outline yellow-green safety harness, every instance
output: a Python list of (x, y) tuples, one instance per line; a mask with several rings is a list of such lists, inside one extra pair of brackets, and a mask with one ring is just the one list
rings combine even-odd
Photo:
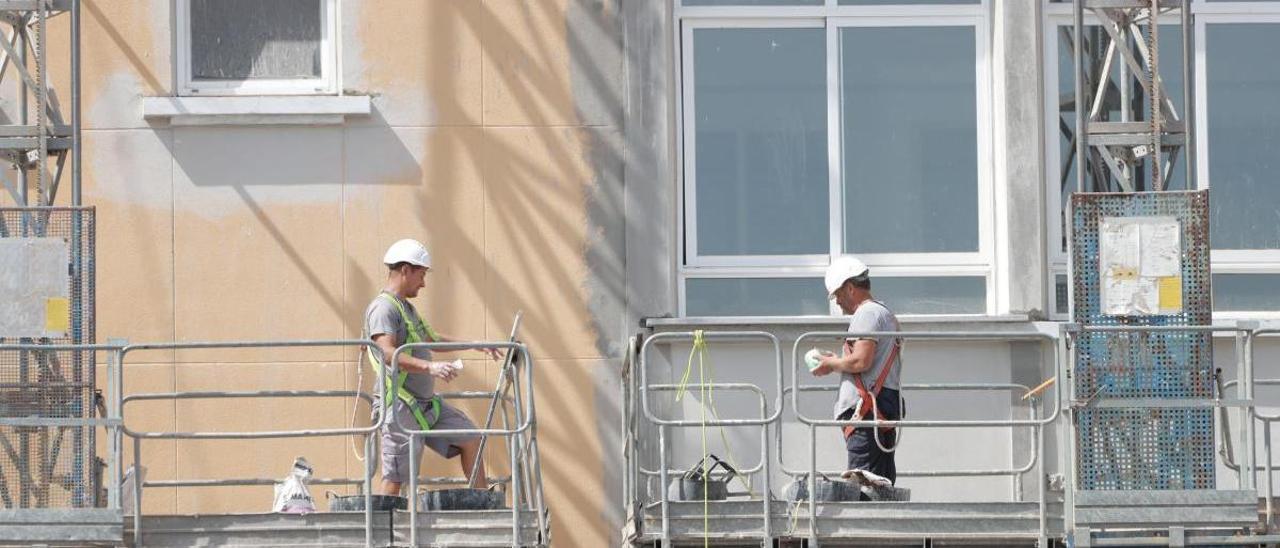
[[(404, 387), (408, 372), (401, 369), (394, 382), (394, 387), (390, 379), (386, 379), (386, 391), (384, 399), (384, 406), (397, 399), (404, 403), (411, 411), (422, 430), (428, 432), (431, 428), (431, 424), (416, 397)], [(438, 340), (438, 336), (430, 326), (421, 320), (412, 321), (397, 298), (387, 293), (382, 293), (378, 296), (386, 299), (395, 306), (407, 328), (407, 344)], [(379, 378), (384, 376), (380, 365), (381, 361), (374, 356), (371, 346), (367, 351), (370, 364)], [(438, 421), (442, 402), (437, 394), (430, 399), (430, 406), (434, 414), (434, 419)]]

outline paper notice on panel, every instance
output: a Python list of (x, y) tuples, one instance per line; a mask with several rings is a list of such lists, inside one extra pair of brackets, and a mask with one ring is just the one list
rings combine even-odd
[(1135, 290), (1136, 280), (1128, 279), (1104, 279), (1101, 293), (1102, 305), (1104, 313), (1110, 315), (1129, 315), (1131, 311), (1132, 296)]
[(1176, 218), (1164, 216), (1144, 217), (1107, 217), (1102, 219), (1099, 226), (1099, 263), (1101, 282), (1101, 305), (1104, 313), (1109, 315), (1138, 316), (1161, 314), (1177, 314), (1182, 312), (1181, 257), (1181, 228)]
[(1144, 277), (1159, 278), (1177, 276), (1181, 275), (1181, 251), (1179, 226), (1175, 218), (1156, 218), (1140, 224), (1140, 258), (1141, 268), (1140, 275)]
[(1106, 218), (1101, 221), (1099, 232), (1099, 240), (1101, 260), (1100, 268), (1104, 278), (1132, 280), (1138, 275), (1140, 264), (1140, 231), (1138, 225), (1118, 219)]
[(0, 337), (20, 338), (63, 337), (69, 328), (69, 280), (68, 267), (69, 247), (63, 238), (0, 238)]

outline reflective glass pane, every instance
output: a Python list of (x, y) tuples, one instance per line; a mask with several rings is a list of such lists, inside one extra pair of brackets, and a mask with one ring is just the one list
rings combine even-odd
[(1280, 274), (1216, 274), (1212, 276), (1213, 306), (1216, 311), (1273, 311), (1280, 310)]
[(825, 0), (682, 0), (683, 5), (688, 6), (781, 6), (804, 5), (822, 5)]
[(845, 251), (857, 253), (918, 252), (972, 252), (978, 250), (978, 199), (975, 40), (973, 27), (862, 27), (840, 29), (842, 127), (845, 216)]
[(822, 279), (798, 278), (691, 278), (686, 281), (686, 316), (762, 316), (785, 315), (826, 315), (830, 313)]
[(871, 291), (875, 298), (883, 302), (897, 314), (982, 314), (986, 312), (986, 281), (984, 277), (873, 277)]
[(1280, 100), (1280, 63), (1276, 62), (1276, 52), (1280, 50), (1280, 24), (1210, 24), (1206, 28), (1207, 126), (1211, 220), (1210, 230), (1212, 247), (1216, 249), (1280, 249)]
[(962, 4), (979, 4), (981, 0), (839, 0), (839, 5), (939, 5)]
[(211, 80), (284, 79), (317, 78), (321, 76), (322, 0), (190, 0), (191, 50), (191, 73), (193, 79)]
[(828, 253), (829, 247), (828, 184), (824, 30), (806, 29), (699, 29), (694, 31), (694, 111), (686, 114), (693, 117), (696, 185), (697, 251), (699, 255), (784, 255)]

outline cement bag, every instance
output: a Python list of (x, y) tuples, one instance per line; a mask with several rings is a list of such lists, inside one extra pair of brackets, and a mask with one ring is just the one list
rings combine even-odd
[(313, 470), (305, 458), (298, 456), (288, 476), (274, 485), (274, 499), (273, 512), (303, 514), (317, 511), (315, 505), (306, 483), (313, 474)]

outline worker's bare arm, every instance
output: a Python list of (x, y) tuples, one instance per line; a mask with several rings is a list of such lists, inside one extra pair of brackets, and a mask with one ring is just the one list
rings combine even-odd
[(824, 353), (819, 367), (813, 370), (814, 376), (823, 376), (837, 371), (846, 373), (855, 374), (861, 373), (871, 368), (873, 363), (877, 343), (871, 339), (859, 339), (851, 343), (846, 342), (843, 354), (839, 356), (829, 352)]
[[(426, 361), (413, 356), (407, 352), (402, 352), (397, 356), (398, 365), (402, 370), (414, 373), (426, 373), (438, 378), (448, 381), (453, 379), (457, 374), (456, 370), (443, 363)], [(394, 338), (387, 334), (378, 334), (373, 337), (374, 342), (382, 351), (384, 363), (389, 364), (396, 349)]]

